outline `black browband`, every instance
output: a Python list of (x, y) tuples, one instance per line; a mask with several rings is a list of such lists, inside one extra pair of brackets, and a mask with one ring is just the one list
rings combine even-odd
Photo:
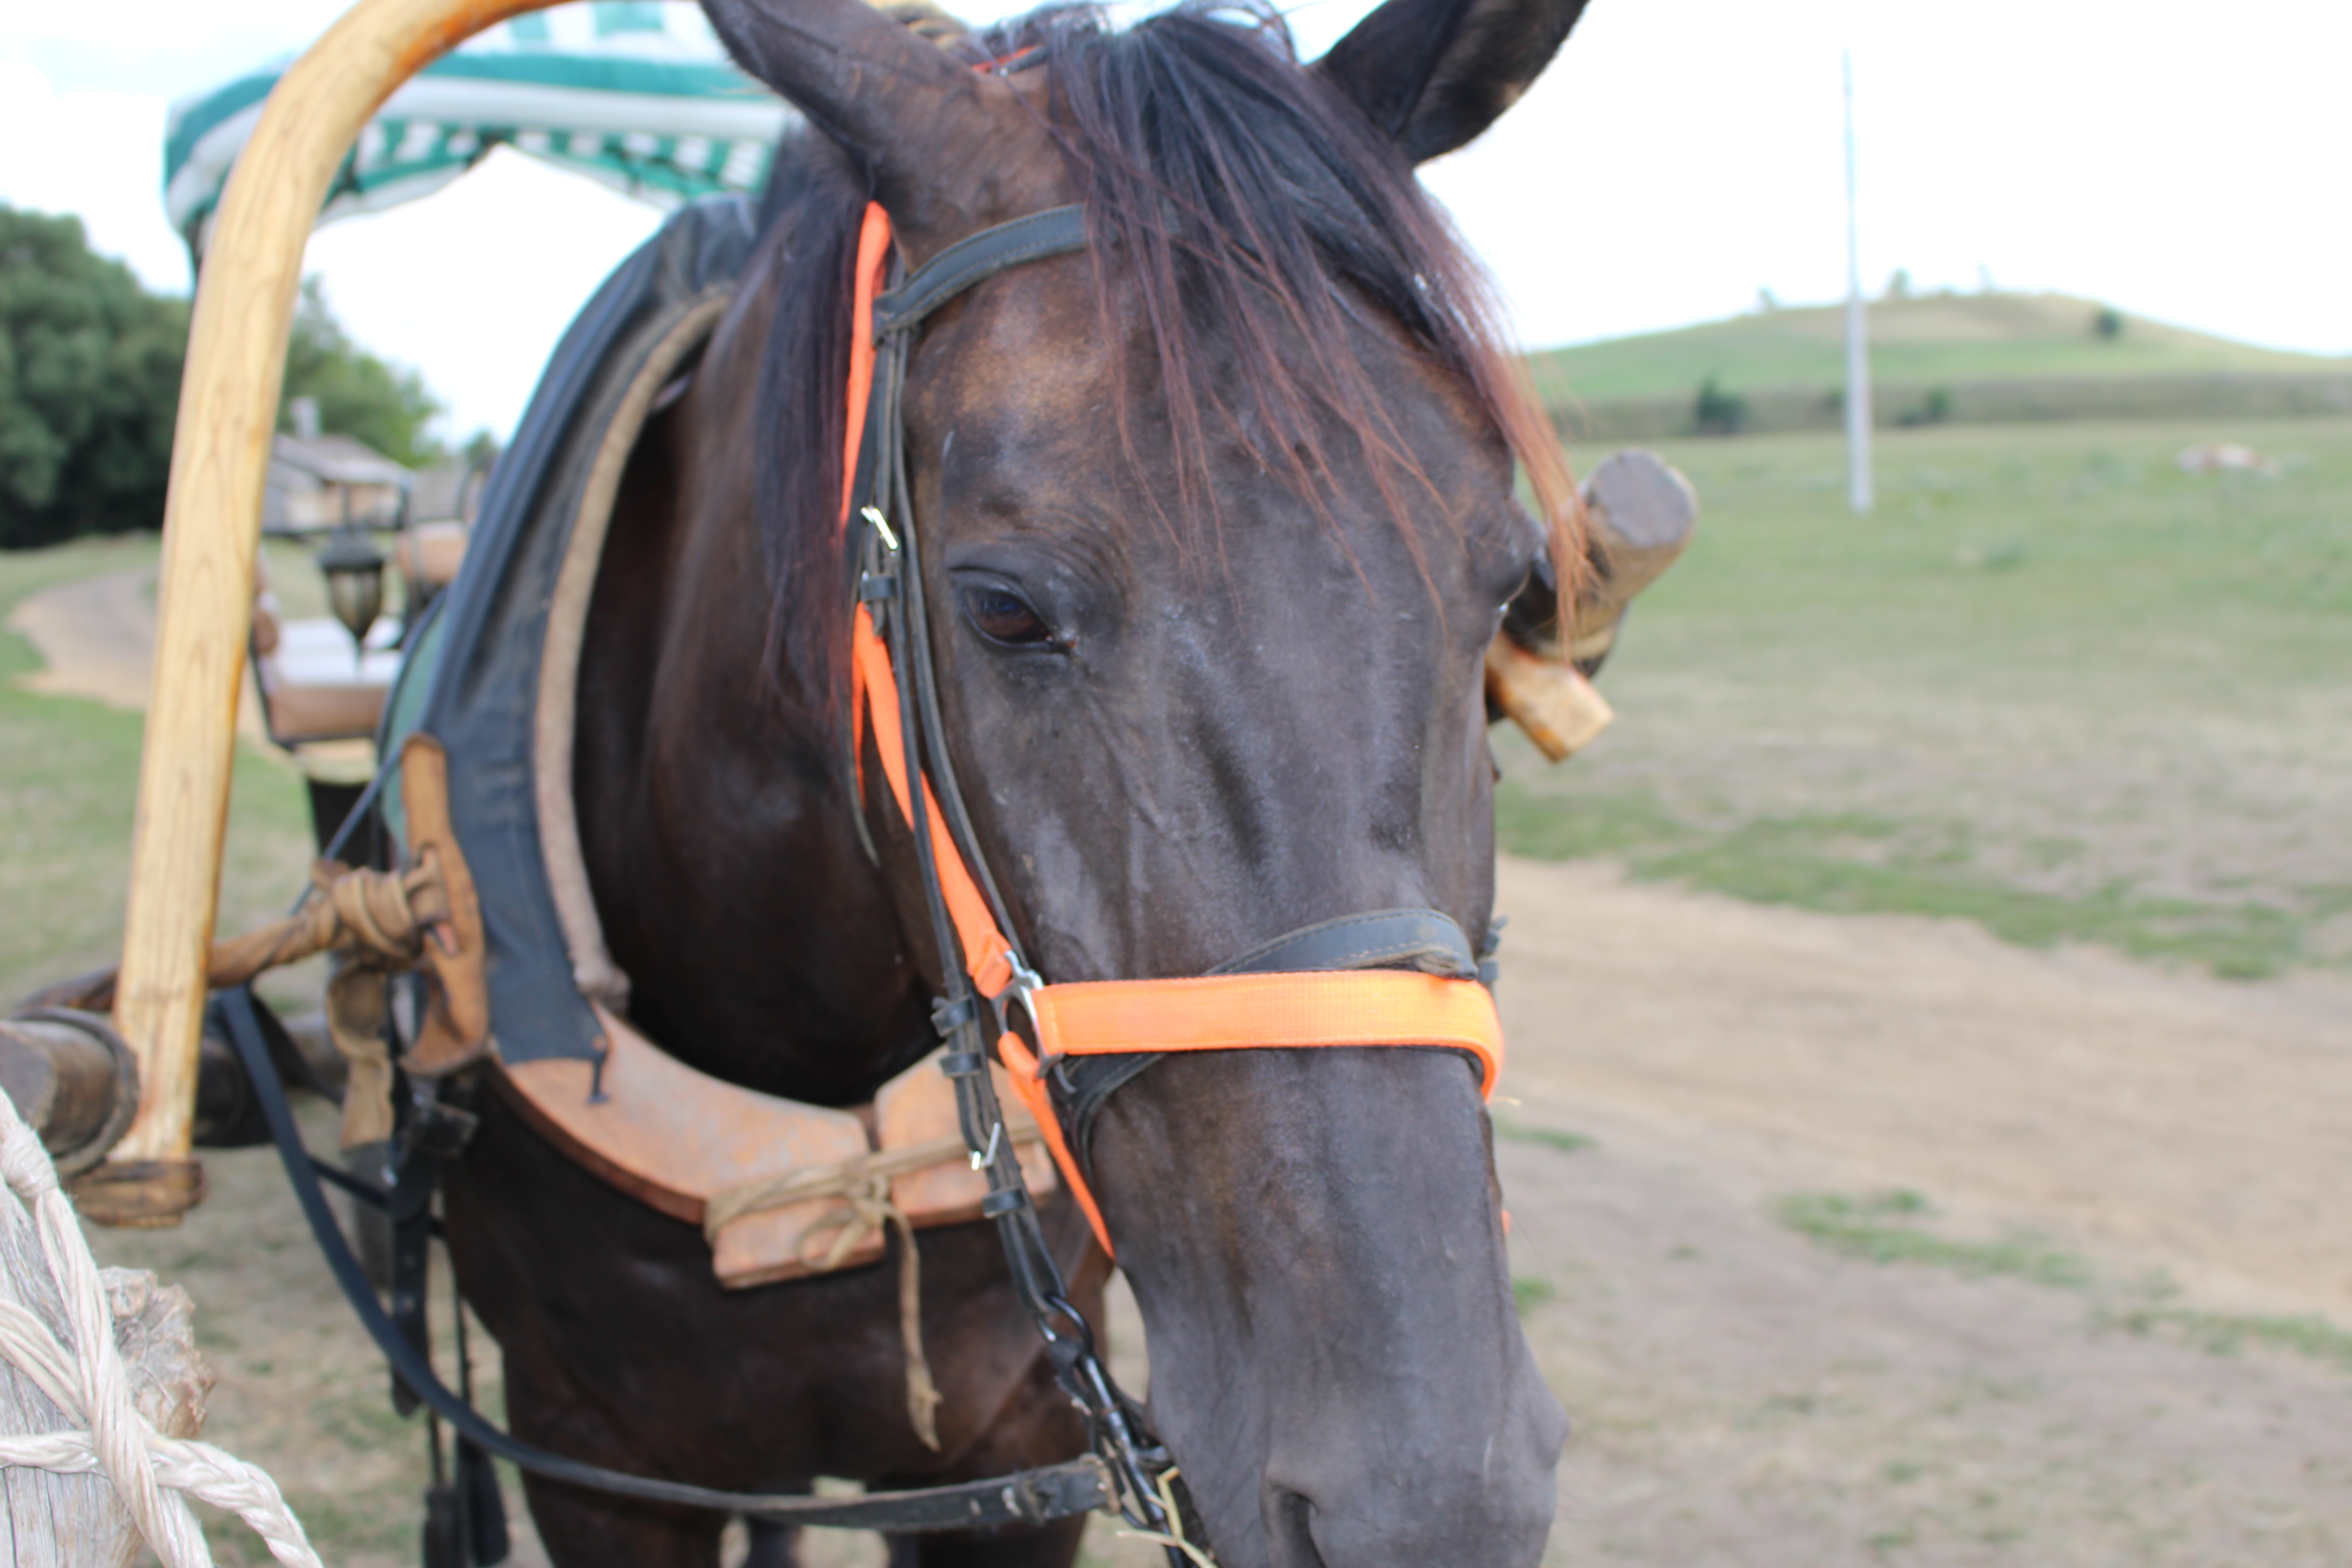
[(912, 330), (939, 307), (995, 273), (1024, 264), (1085, 249), (1087, 243), (1083, 205), (1070, 205), (1044, 211), (988, 228), (952, 244), (876, 300), (873, 326), (878, 342)]

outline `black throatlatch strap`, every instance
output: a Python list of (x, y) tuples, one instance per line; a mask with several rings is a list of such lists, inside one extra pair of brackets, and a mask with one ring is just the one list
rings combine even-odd
[(948, 247), (875, 301), (874, 328), (877, 340), (917, 325), (932, 311), (986, 277), (1014, 266), (1086, 248), (1084, 206), (1073, 205), (1047, 210), (991, 227)]
[[(1449, 978), (1479, 978), (1480, 964), (1461, 928), (1448, 915), (1430, 910), (1393, 910), (1345, 916), (1310, 925), (1272, 940), (1207, 972), (1212, 974), (1336, 972), (1380, 968), (1404, 968)], [(1160, 1059), (1160, 1053), (1067, 1057), (1055, 1068), (1054, 1081), (1073, 1151), (1082, 1168), (1091, 1169), (1090, 1142), (1094, 1123), (1110, 1096)]]
[(217, 993), (216, 1005), (265, 1114), (289, 1178), (322, 1254), (351, 1305), (398, 1376), (466, 1441), (530, 1473), (595, 1490), (669, 1504), (753, 1515), (781, 1522), (898, 1532), (964, 1530), (1016, 1523), (1034, 1524), (1100, 1510), (1108, 1500), (1108, 1480), (1100, 1462), (1090, 1458), (979, 1481), (850, 1498), (735, 1493), (619, 1472), (547, 1452), (502, 1432), (439, 1380), (430, 1363), (404, 1336), (387, 1315), (331, 1212), (286, 1099), (268, 1038), (265, 1011), (246, 987)]

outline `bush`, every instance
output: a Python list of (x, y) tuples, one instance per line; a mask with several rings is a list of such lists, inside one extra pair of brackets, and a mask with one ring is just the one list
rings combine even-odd
[[(80, 535), (158, 528), (162, 521), (190, 313), (187, 300), (150, 294), (122, 263), (91, 253), (79, 218), (26, 212), (0, 204), (0, 550), (37, 547)], [(415, 465), (438, 455), (425, 430), (440, 408), (415, 372), (396, 369), (355, 345), (334, 319), (315, 279), (305, 279), (289, 344), (283, 395), (316, 399), (324, 430), (356, 437), (400, 462)]]
[(1912, 427), (1942, 423), (1950, 417), (1953, 408), (1953, 396), (1948, 388), (1939, 386), (1929, 389), (1919, 406), (1906, 411), (1898, 416), (1898, 422), (1902, 426)]
[(2102, 340), (2111, 342), (2119, 339), (2123, 332), (2126, 322), (2123, 314), (2112, 307), (2102, 306), (2095, 314), (2092, 324), (2094, 335)]
[(1694, 406), (1694, 421), (1697, 433), (1705, 435), (1736, 435), (1747, 422), (1749, 411), (1746, 399), (1721, 387), (1717, 377), (1710, 375), (1700, 384)]

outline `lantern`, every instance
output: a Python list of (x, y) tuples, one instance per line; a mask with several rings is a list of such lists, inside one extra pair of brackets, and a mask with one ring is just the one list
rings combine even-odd
[(336, 619), (345, 626), (363, 655), (366, 637), (382, 610), (385, 558), (363, 531), (347, 523), (337, 530), (319, 552), (316, 562), (325, 579), (331, 605)]

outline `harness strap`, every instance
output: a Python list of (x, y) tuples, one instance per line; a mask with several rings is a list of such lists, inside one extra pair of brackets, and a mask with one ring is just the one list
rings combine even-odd
[(1038, 987), (1025, 996), (1039, 1037), (1038, 1053), (1009, 1028), (997, 1042), (1013, 1091), (1037, 1121), (1050, 1152), (1108, 1252), (1114, 1251), (1097, 1202), (1054, 1100), (1053, 1069), (1066, 1058), (1108, 1059), (1105, 1080), (1082, 1099), (1087, 1115), (1070, 1128), (1083, 1138), (1108, 1095), (1166, 1053), (1258, 1048), (1418, 1047), (1464, 1051), (1478, 1062), (1482, 1096), (1492, 1096), (1503, 1063), (1503, 1036), (1490, 993), (1477, 981), (1386, 971), (1376, 973), (1292, 972), (1150, 980), (1061, 984)]
[(847, 380), (845, 441), (840, 526), (846, 527), (855, 497), (862, 438), (866, 425), (876, 364), (875, 310), (892, 242), (891, 224), (881, 204), (869, 202), (863, 215), (854, 279), (851, 358)]
[[(1402, 967), (1453, 977), (1486, 979), (1461, 929), (1451, 918), (1433, 910), (1396, 910), (1346, 916), (1311, 925), (1265, 943), (1209, 971), (1211, 975)], [(1156, 1054), (1077, 1055), (1052, 1066), (1051, 1076), (1076, 1165), (1091, 1172), (1091, 1142), (1095, 1122), (1112, 1095), (1160, 1059)]]
[[(922, 781), (925, 814), (941, 891), (961, 947), (966, 969), (977, 989), (992, 1001), (1003, 992), (1014, 973), (1012, 945), (997, 926), (988, 903), (951, 835), (928, 778)], [(861, 605), (856, 613), (853, 637), (854, 721), (869, 724), (887, 778), (904, 821), (916, 823), (902, 735), (899, 692), (887, 647), (875, 628), (869, 609)], [(942, 962), (952, 962), (953, 955), (941, 954)]]
[(1491, 995), (1479, 984), (1405, 972), (1378, 971), (1364, 973), (1291, 973), (1066, 984), (1040, 987), (1029, 995), (1045, 1067), (1065, 1057), (1254, 1048), (1286, 1049), (1333, 1047), (1421, 1046), (1467, 1051), (1480, 1065), (1482, 1093), (1492, 1093), (1500, 1068), (1499, 1028)]
[(1270, 941), (1210, 972), (1217, 975), (1305, 971), (1338, 971), (1404, 966), (1430, 974), (1465, 979), (1478, 977), (1477, 962), (1460, 927), (1448, 916), (1428, 910), (1394, 910), (1344, 916), (1314, 924)]
[(1029, 262), (1081, 250), (1086, 247), (1084, 207), (1074, 205), (1046, 210), (990, 227), (950, 245), (878, 300), (871, 325), (875, 334), (906, 331), (968, 288), (999, 271)]

